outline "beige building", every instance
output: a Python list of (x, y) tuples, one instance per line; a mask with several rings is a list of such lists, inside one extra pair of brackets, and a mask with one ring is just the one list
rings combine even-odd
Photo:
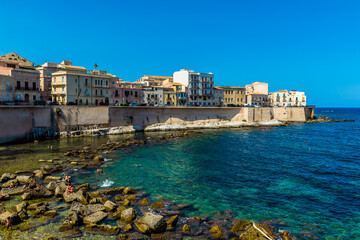
[(246, 104), (247, 106), (260, 107), (265, 107), (269, 106), (269, 98), (267, 94), (257, 93), (251, 93), (246, 95)]
[(173, 82), (173, 77), (167, 76), (157, 76), (149, 75), (145, 75), (135, 82), (137, 83), (144, 84), (142, 85), (150, 87), (155, 86), (162, 86), (167, 82)]
[(164, 104), (163, 100), (164, 100), (163, 96), (164, 92), (164, 88), (162, 87), (144, 87), (142, 90), (142, 104), (145, 104), (149, 106), (161, 106)]
[(109, 105), (110, 101), (111, 93), (111, 83), (119, 81), (117, 77), (107, 73), (104, 71), (91, 71), (87, 72), (79, 71), (78, 72), (70, 70), (63, 70), (52, 73), (52, 99), (60, 104), (92, 105)]
[(268, 85), (267, 83), (255, 82), (251, 84), (245, 86), (246, 94), (245, 92), (246, 96), (248, 94), (254, 93), (261, 94), (268, 94)]
[(220, 86), (216, 86), (213, 88), (216, 88), (218, 92), (219, 91), (223, 91), (223, 105), (227, 106), (230, 105), (240, 106), (244, 105), (246, 100), (245, 95), (245, 87), (240, 87)]
[(8, 97), (11, 97), (10, 90), (11, 87), (13, 99), (10, 101), (16, 102), (22, 104), (32, 104), (36, 102), (34, 101), (40, 100), (39, 77), (39, 72), (33, 67), (34, 63), (26, 59), (15, 53), (10, 53), (0, 57), (0, 75), (3, 75), (2, 79), (7, 83), (7, 81), (12, 80), (12, 83), (10, 83), (10, 87), (7, 86), (8, 90), (5, 89), (5, 93), (0, 94), (8, 99)]
[(58, 71), (65, 71), (78, 73), (82, 73), (86, 74), (87, 70), (83, 67), (73, 66), (71, 61), (67, 61), (63, 60), (60, 64), (47, 62), (40, 66), (36, 67), (36, 70), (39, 71), (40, 75), (40, 82), (41, 96), (42, 100), (47, 101), (51, 101), (52, 99), (51, 90), (52, 92), (52, 73), (54, 73)]

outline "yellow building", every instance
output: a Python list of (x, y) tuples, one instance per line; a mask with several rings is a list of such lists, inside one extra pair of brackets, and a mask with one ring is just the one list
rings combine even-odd
[(145, 85), (146, 86), (163, 86), (164, 84), (164, 82), (173, 82), (173, 77), (167, 76), (157, 76), (149, 75), (145, 75), (140, 78), (140, 79), (135, 82), (140, 83), (141, 83)]
[(61, 104), (91, 105), (107, 105), (110, 103), (111, 91), (111, 86), (112, 82), (117, 82), (119, 78), (103, 71), (91, 71), (87, 72), (79, 71), (80, 72), (72, 71), (66, 71), (58, 71), (52, 74), (52, 96), (53, 100)]
[(245, 87), (240, 87), (220, 86), (215, 86), (213, 87), (217, 90), (215, 91), (221, 91), (223, 92), (223, 96), (221, 96), (223, 99), (223, 105), (227, 106), (228, 105), (232, 105), (239, 106), (244, 105), (246, 100), (245, 97)]
[(164, 87), (163, 96), (163, 101), (164, 105), (175, 106), (177, 106), (177, 104), (176, 91), (174, 91), (174, 88), (168, 87), (169, 88)]

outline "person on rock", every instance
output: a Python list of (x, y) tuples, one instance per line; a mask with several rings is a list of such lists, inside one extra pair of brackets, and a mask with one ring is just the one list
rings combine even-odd
[(5, 222), (5, 226), (7, 230), (12, 230), (12, 225), (10, 217), (8, 217)]

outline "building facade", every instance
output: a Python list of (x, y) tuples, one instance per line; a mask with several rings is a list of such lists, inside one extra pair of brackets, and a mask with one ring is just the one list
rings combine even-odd
[(277, 107), (281, 106), (285, 107), (294, 106), (306, 106), (306, 96), (304, 92), (296, 91), (297, 90), (292, 90), (288, 92), (287, 90), (279, 90), (281, 91), (274, 92), (269, 94), (270, 101), (270, 105), (273, 106)]
[(174, 72), (173, 77), (173, 81), (185, 85), (188, 89), (188, 101), (190, 106), (215, 106), (214, 95), (214, 90), (213, 86), (214, 80), (214, 75), (211, 73), (196, 73), (192, 70), (182, 69), (180, 71)]
[[(6, 94), (1, 96), (6, 96), (6, 98), (13, 96), (12, 102), (31, 104), (40, 99), (39, 76), (39, 72), (33, 68), (34, 64), (28, 60), (15, 53), (10, 53), (0, 57), (0, 75), (3, 75), (2, 79), (6, 82), (7, 86), (5, 90)], [(8, 81), (12, 81), (9, 87)], [(10, 94), (10, 87), (12, 91), (12, 94)]]
[(14, 100), (14, 92), (13, 83), (14, 81), (12, 76), (6, 75), (0, 75), (0, 102), (4, 103), (7, 102), (13, 102)]
[(163, 101), (163, 95), (164, 91), (163, 87), (144, 87), (142, 90), (142, 104), (146, 104), (148, 106), (163, 106), (164, 102)]
[(267, 94), (253, 93), (246, 95), (246, 104), (247, 106), (260, 107), (268, 107), (269, 105), (269, 98)]
[(139, 105), (141, 104), (142, 96), (142, 89), (140, 88), (134, 87), (133, 85), (127, 84), (123, 85), (120, 81), (119, 83), (112, 85), (112, 92), (110, 101), (112, 106), (113, 105), (117, 106), (119, 105), (130, 104)]
[[(245, 104), (246, 103), (245, 92), (245, 87), (239, 87), (221, 86), (215, 86), (215, 87), (217, 90), (217, 95), (219, 95), (219, 92), (222, 91), (223, 93), (223, 105), (228, 106), (241, 106)], [(218, 99), (221, 96), (217, 96)]]
[(117, 77), (107, 73), (104, 71), (90, 71), (87, 73), (72, 71), (64, 70), (66, 71), (58, 71), (52, 74), (52, 100), (61, 104), (86, 105), (110, 105), (111, 89), (110, 84), (114, 81), (116, 82), (118, 78)]

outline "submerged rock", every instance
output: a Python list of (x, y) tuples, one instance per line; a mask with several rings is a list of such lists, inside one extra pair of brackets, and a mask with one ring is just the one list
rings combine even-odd
[(124, 210), (121, 212), (121, 220), (126, 222), (130, 222), (134, 220), (136, 217), (135, 210), (133, 208), (129, 208)]
[(149, 206), (152, 208), (157, 209), (161, 208), (165, 208), (165, 206), (163, 202), (159, 201), (153, 203)]
[(96, 212), (85, 217), (84, 218), (83, 220), (84, 224), (96, 224), (103, 220), (107, 217), (107, 214), (106, 213), (102, 211), (97, 211), (99, 212)]

